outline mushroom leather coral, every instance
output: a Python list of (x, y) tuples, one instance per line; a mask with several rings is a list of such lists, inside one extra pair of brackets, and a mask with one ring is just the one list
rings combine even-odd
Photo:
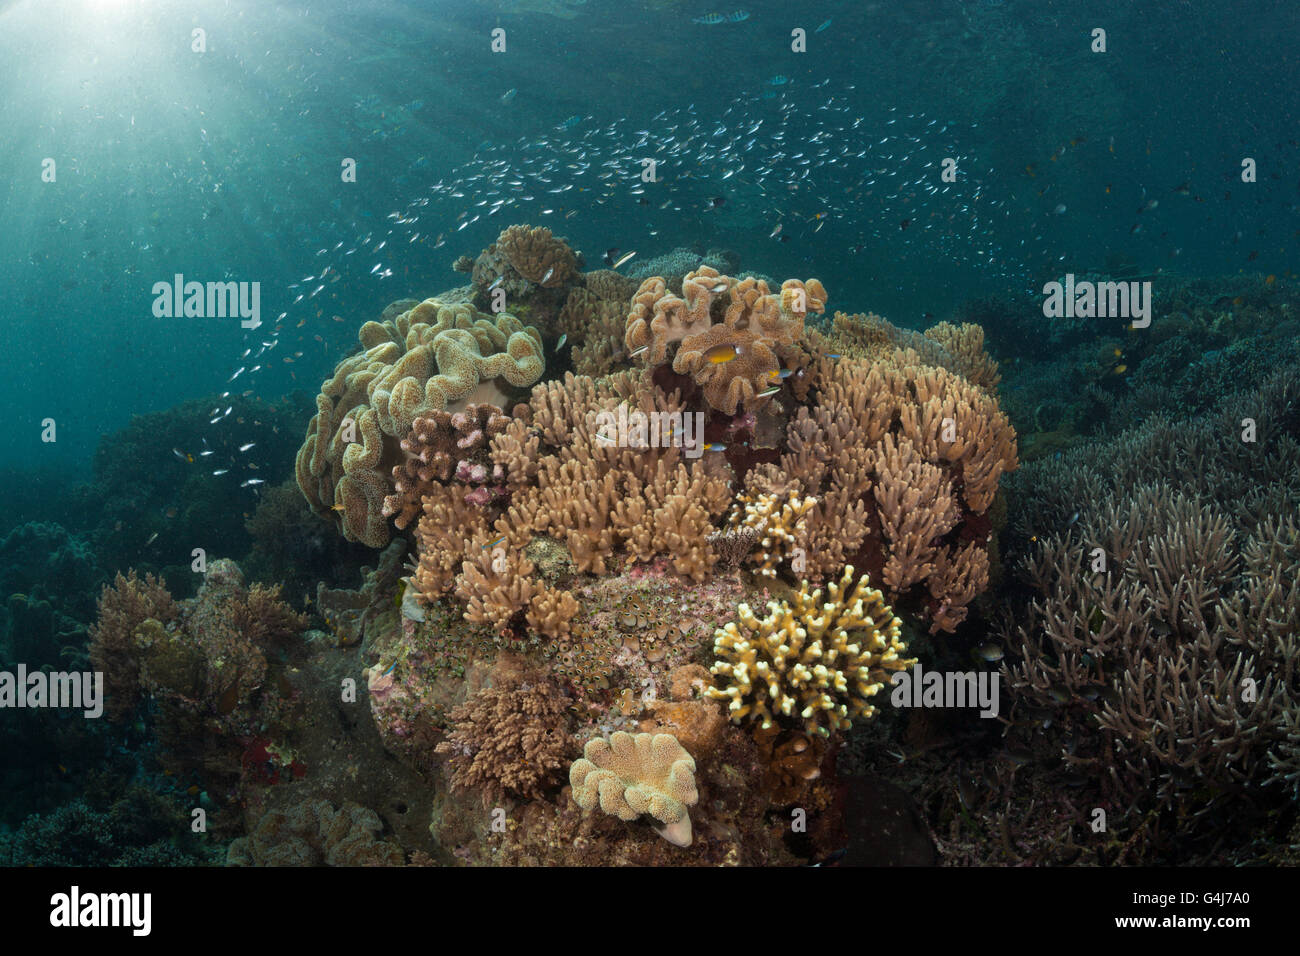
[(325, 381), (295, 465), (299, 488), (318, 513), (338, 518), (346, 538), (380, 549), (391, 537), (384, 505), (389, 492), (388, 477), (401, 458), (398, 443), (408, 436), (416, 419), (449, 409), (451, 403), (485, 400), (502, 407), (506, 402), (502, 387), (526, 388), (539, 381), (546, 367), (540, 334), (506, 312), (490, 318), (465, 303), (449, 304), (430, 298), (386, 322), (367, 322), (358, 332), (363, 351), (342, 361), (331, 378)]
[(739, 280), (724, 276), (706, 265), (684, 277), (681, 297), (669, 293), (664, 279), (656, 275), (645, 280), (634, 296), (625, 334), (625, 345), (632, 354), (644, 349), (650, 366), (666, 362), (671, 344), (678, 343), (672, 366), (676, 373), (693, 376), (711, 406), (732, 416), (740, 405), (750, 405), (770, 386), (785, 360), (797, 354), (796, 344), (804, 332), (804, 321), (808, 311), (823, 313), (827, 292), (817, 279), (785, 281), (778, 295), (771, 292), (766, 282), (749, 277)]
[(657, 832), (670, 842), (683, 847), (691, 845), (692, 835), (688, 808), (697, 802), (698, 794), (695, 783), (695, 761), (672, 734), (661, 734), (616, 732), (609, 739), (595, 738), (584, 746), (584, 756), (573, 763), (569, 772), (574, 800), (585, 810), (592, 810), (598, 802), (603, 812), (630, 821), (645, 812), (667, 826)]

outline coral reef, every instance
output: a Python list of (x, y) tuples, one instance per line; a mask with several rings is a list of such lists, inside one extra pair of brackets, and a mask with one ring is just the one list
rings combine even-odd
[(633, 734), (617, 732), (608, 739), (598, 738), (588, 741), (583, 750), (584, 756), (572, 764), (569, 777), (575, 802), (585, 810), (591, 811), (598, 803), (603, 812), (629, 822), (646, 813), (666, 826), (657, 833), (676, 846), (689, 847), (693, 839), (688, 809), (699, 800), (694, 777), (696, 762), (672, 734)]
[(790, 602), (768, 602), (768, 616), (760, 620), (745, 603), (737, 608), (739, 623), (731, 622), (716, 632), (714, 650), (718, 659), (711, 671), (720, 681), (709, 695), (726, 701), (732, 721), (757, 721), (764, 730), (780, 723), (823, 737), (851, 727), (853, 719), (870, 718), (876, 711), (870, 699), (884, 687), (890, 671), (906, 670), (916, 661), (900, 657), (908, 649), (901, 639), (901, 625), (877, 589), (870, 588), (865, 574), (854, 585), (854, 568), (847, 567), (840, 582), (827, 585), (829, 600), (823, 603), (821, 589), (808, 592), (806, 582)]

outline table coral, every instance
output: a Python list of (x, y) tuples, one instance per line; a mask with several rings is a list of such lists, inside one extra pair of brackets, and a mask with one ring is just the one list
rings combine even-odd
[(499, 407), (507, 404), (506, 390), (531, 386), (542, 376), (545, 366), (540, 334), (506, 312), (489, 318), (465, 303), (448, 304), (430, 298), (393, 319), (363, 324), (358, 336), (364, 350), (340, 363), (317, 397), (317, 409), (297, 457), (296, 474), (299, 486), (318, 513), (337, 517), (345, 537), (379, 549), (391, 537), (383, 504), (390, 493), (387, 479), (399, 462), (399, 442), (409, 436), (416, 419), (485, 400)]
[(714, 648), (717, 659), (711, 670), (721, 683), (710, 691), (710, 695), (727, 701), (733, 722), (756, 721), (765, 729), (783, 721), (799, 722), (808, 733), (829, 736), (833, 731), (850, 729), (853, 718), (871, 718), (876, 710), (869, 700), (885, 686), (888, 671), (907, 670), (915, 661), (900, 657), (907, 649), (901, 638), (901, 623), (863, 574), (854, 587), (854, 569), (847, 566), (839, 583), (828, 584), (829, 600), (823, 604), (821, 588), (809, 593), (806, 582), (795, 594), (793, 603), (770, 601), (767, 617), (759, 619), (745, 603), (737, 607), (739, 623), (731, 622), (716, 632)]
[(575, 803), (589, 812), (599, 803), (601, 811), (627, 821), (647, 813), (666, 826), (657, 833), (673, 844), (687, 848), (693, 842), (689, 809), (699, 800), (695, 780), (695, 761), (672, 735), (616, 732), (609, 739), (595, 738), (584, 746), (584, 756), (572, 764), (569, 777)]

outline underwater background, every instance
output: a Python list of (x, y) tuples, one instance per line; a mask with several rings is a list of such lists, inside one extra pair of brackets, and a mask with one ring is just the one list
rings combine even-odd
[[(801, 3), (574, 0), (317, 3), (0, 0), (1, 316), (12, 347), (0, 353), (0, 665), (6, 673), (100, 672), (105, 713), (18, 707), (23, 687), (0, 683), (0, 854), (5, 865), (1294, 864), (1300, 736), (1300, 362), (1294, 258), (1300, 237), (1296, 73), (1300, 15), (1289, 2), (966, 0)], [(1149, 290), (1149, 314), (1048, 313), (1049, 286), (1112, 282)], [(997, 684), (996, 719), (939, 694), (891, 703), (891, 677), (911, 670)], [(236, 283), (250, 312), (213, 314), (207, 289), (193, 301), (183, 283)]]

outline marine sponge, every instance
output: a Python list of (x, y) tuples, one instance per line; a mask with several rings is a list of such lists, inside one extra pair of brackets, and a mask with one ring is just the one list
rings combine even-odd
[(358, 336), (365, 350), (342, 361), (317, 397), (317, 415), (312, 418), (295, 466), (298, 485), (317, 513), (337, 518), (346, 539), (381, 549), (391, 537), (384, 508), (389, 476), (402, 459), (398, 443), (409, 436), (416, 419), (443, 411), (453, 404), (486, 401), (501, 407), (508, 403), (502, 389), (530, 387), (542, 377), (545, 365), (540, 334), (511, 315), (486, 316), (465, 303), (447, 303), (431, 298), (390, 320), (363, 324)]
[(733, 621), (715, 632), (714, 652), (718, 659), (710, 671), (725, 683), (708, 691), (711, 697), (728, 700), (732, 721), (758, 720), (766, 730), (782, 719), (800, 720), (807, 733), (829, 736), (832, 731), (849, 729), (854, 718), (874, 716), (875, 708), (869, 701), (885, 684), (887, 671), (907, 670), (916, 661), (902, 658), (907, 646), (900, 639), (901, 625), (879, 591), (870, 587), (865, 574), (853, 589), (854, 569), (848, 566), (839, 584), (828, 584), (830, 600), (823, 604), (821, 588), (809, 593), (805, 581), (792, 602), (768, 602), (769, 616), (759, 620), (745, 603), (738, 606), (739, 626)]
[(694, 777), (695, 761), (672, 734), (661, 734), (616, 732), (609, 739), (595, 738), (584, 746), (584, 756), (573, 763), (570, 769), (570, 781), (575, 801), (585, 810), (592, 810), (598, 802), (603, 812), (629, 821), (646, 812), (667, 826), (656, 832), (670, 842), (683, 847), (691, 845), (692, 833), (688, 808), (699, 800)]

